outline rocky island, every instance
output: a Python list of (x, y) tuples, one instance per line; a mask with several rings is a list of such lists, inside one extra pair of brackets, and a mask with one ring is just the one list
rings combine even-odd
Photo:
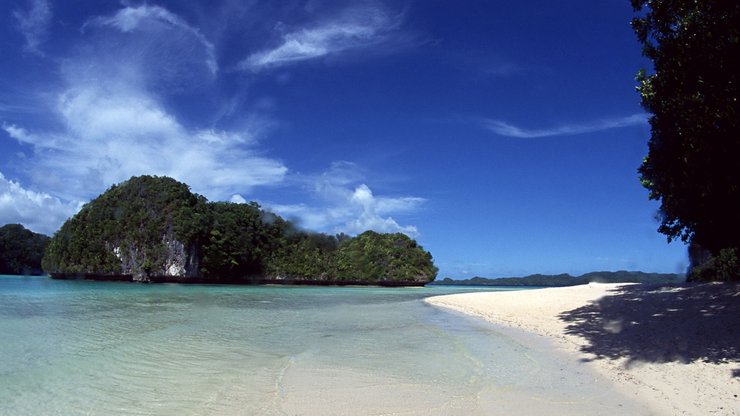
[(432, 256), (412, 239), (402, 233), (386, 234), (367, 231), (355, 237), (307, 232), (275, 214), (261, 209), (255, 202), (244, 204), (207, 201), (205, 197), (192, 193), (187, 185), (166, 177), (138, 176), (114, 186), (84, 206), (79, 213), (68, 219), (50, 241), (43, 260), (43, 268), (52, 278), (191, 283), (258, 283), (335, 285), (421, 286), (434, 280), (437, 270), (432, 261)]

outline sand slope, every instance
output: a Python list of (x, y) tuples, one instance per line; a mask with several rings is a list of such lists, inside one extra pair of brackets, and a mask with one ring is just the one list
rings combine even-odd
[(589, 361), (590, 366), (614, 382), (618, 389), (649, 406), (657, 415), (740, 415), (740, 298), (740, 284), (709, 284), (674, 286), (591, 284), (581, 286), (508, 292), (474, 293), (433, 297), (426, 300), (430, 304), (483, 318), (493, 323), (518, 328), (549, 338), (562, 350), (574, 354), (574, 359)]

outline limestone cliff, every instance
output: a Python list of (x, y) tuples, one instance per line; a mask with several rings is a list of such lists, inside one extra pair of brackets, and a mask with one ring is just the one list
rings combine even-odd
[(198, 266), (199, 262), (195, 245), (192, 245), (188, 248), (176, 238), (170, 226), (167, 231), (162, 237), (159, 249), (163, 255), (157, 260), (150, 259), (146, 254), (151, 251), (140, 245), (128, 245), (123, 251), (119, 245), (111, 249), (121, 263), (121, 274), (125, 276), (131, 276), (132, 281), (148, 282), (158, 277), (191, 278), (197, 278), (199, 274)]

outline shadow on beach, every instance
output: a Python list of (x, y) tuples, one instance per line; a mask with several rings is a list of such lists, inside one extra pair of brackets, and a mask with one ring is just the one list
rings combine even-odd
[[(559, 318), (567, 323), (566, 333), (582, 337), (588, 342), (580, 350), (595, 355), (594, 359), (609, 358), (627, 358), (627, 367), (638, 362), (674, 362), (689, 363), (697, 361), (712, 363), (740, 362), (740, 284), (692, 284), (667, 286), (651, 285), (629, 285), (618, 287), (606, 296), (585, 306), (560, 314)], [(740, 368), (733, 371), (733, 377), (740, 377)]]

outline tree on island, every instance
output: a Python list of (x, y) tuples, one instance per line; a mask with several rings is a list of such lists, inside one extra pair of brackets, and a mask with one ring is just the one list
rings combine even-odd
[(191, 193), (188, 186), (173, 179), (148, 176), (140, 176), (111, 187), (104, 193), (83, 206), (79, 212), (65, 222), (52, 238), (43, 258), (43, 269), (52, 274), (132, 275), (136, 280), (146, 280), (148, 275), (170, 273), (192, 277), (198, 273), (198, 259), (210, 219), (206, 199), (202, 196)]
[(354, 238), (344, 239), (338, 246), (335, 263), (337, 268), (337, 275), (343, 279), (351, 279), (357, 273), (370, 276), (382, 276), (381, 281), (414, 281), (425, 280), (429, 276), (436, 276), (438, 270), (433, 264), (431, 254), (420, 247), (416, 241), (401, 233), (383, 234), (372, 231), (367, 231)]
[(240, 204), (224, 202), (209, 202), (202, 196), (192, 193), (187, 185), (167, 177), (138, 176), (113, 187), (84, 206), (79, 213), (69, 219), (53, 237), (44, 257), (43, 268), (56, 278), (87, 278), (109, 280), (164, 281), (226, 283), (276, 283), (422, 285), (435, 279), (437, 270), (432, 261), (432, 255), (404, 234), (382, 234), (369, 231), (352, 238), (343, 234), (335, 236), (301, 230), (291, 223), (272, 213), (265, 211), (256, 203)]
[(19, 224), (8, 224), (0, 227), (0, 274), (29, 275), (38, 275), (43, 273), (41, 263), (44, 251), (50, 239), (48, 236), (32, 232)]
[[(692, 268), (688, 278), (698, 280), (732, 280), (740, 278), (740, 121), (740, 2), (716, 0), (631, 0), (637, 16), (631, 23), (643, 48), (643, 54), (652, 61), (655, 73), (649, 74), (642, 69), (637, 77), (643, 107), (650, 113), (651, 136), (648, 154), (639, 170), (641, 184), (650, 191), (649, 198), (660, 201), (659, 230), (671, 241), (678, 239), (690, 244)], [(704, 264), (697, 264), (697, 257), (709, 258)], [(705, 257), (695, 255), (706, 251)]]

